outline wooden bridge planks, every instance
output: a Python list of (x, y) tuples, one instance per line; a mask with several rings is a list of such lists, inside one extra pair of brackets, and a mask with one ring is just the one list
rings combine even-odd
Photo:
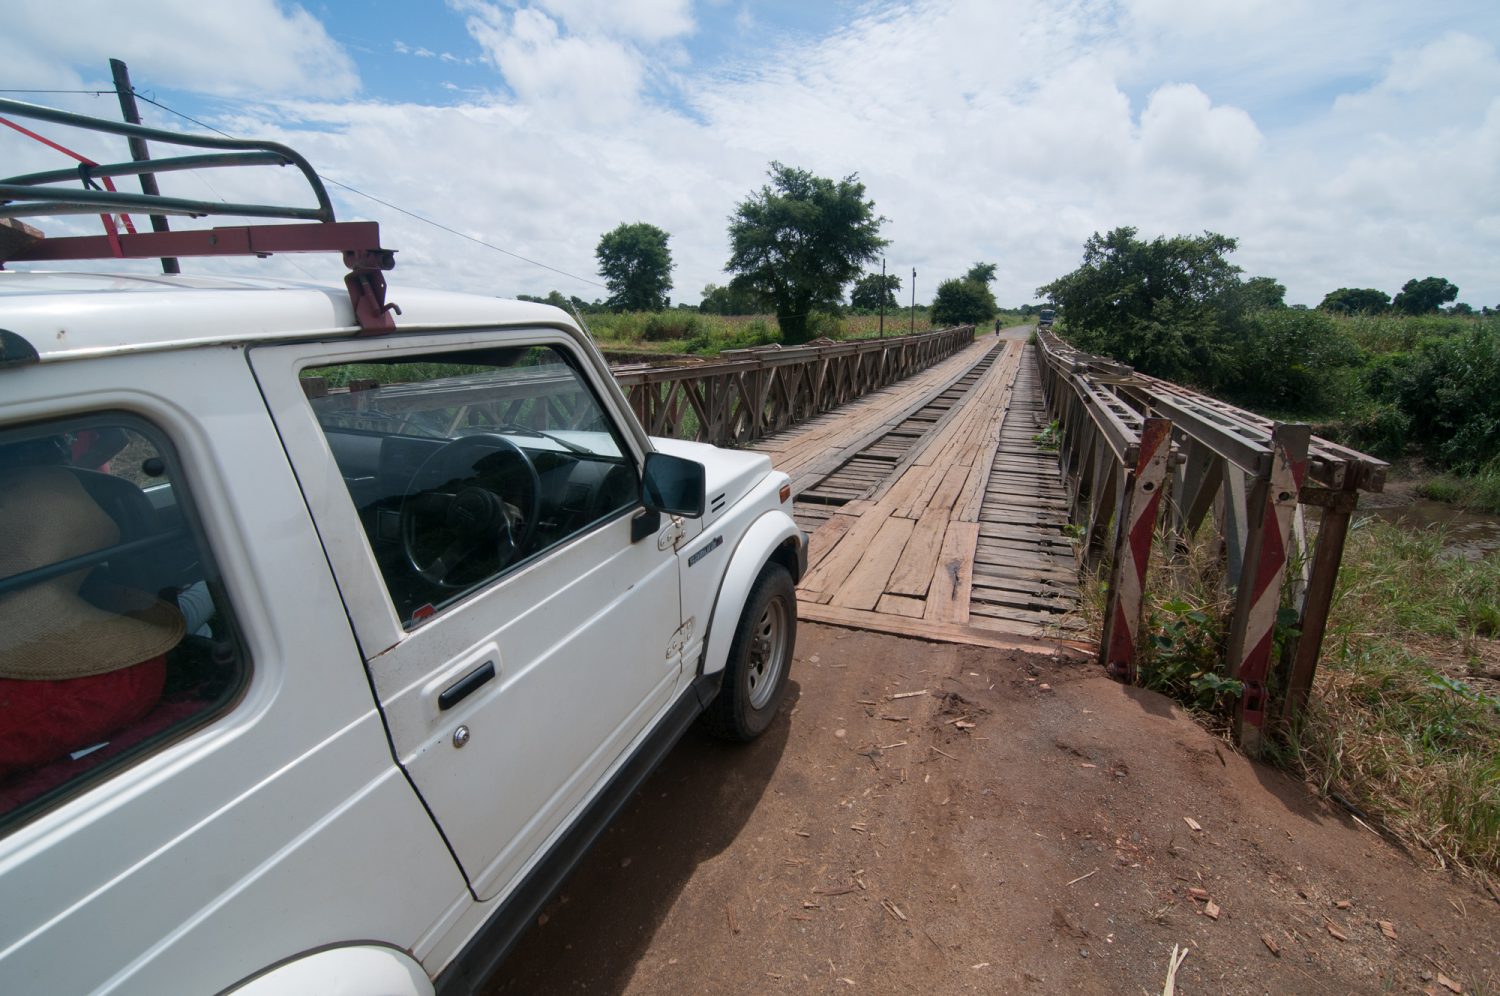
[(818, 495), (849, 496), (841, 506), (797, 501), (796, 517), (812, 530), (809, 567), (799, 592), (802, 618), (953, 642), (1038, 649), (1056, 644), (1075, 646), (1070, 611), (1079, 597), (1077, 565), (1067, 530), (1067, 503), (1054, 456), (1035, 445), (1042, 404), (1030, 346), (1018, 337), (1002, 341), (996, 358), (963, 392), (953, 388), (998, 343), (985, 339), (923, 373), (755, 445), (794, 477), (794, 491), (818, 486)]

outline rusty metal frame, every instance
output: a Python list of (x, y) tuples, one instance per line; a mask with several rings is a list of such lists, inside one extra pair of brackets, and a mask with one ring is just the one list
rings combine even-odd
[[(1235, 732), (1248, 751), (1260, 751), (1270, 725), (1294, 723), (1306, 706), (1323, 640), (1349, 522), (1359, 491), (1381, 491), (1388, 467), (1384, 462), (1311, 434), (1306, 425), (1282, 424), (1114, 362), (1081, 352), (1046, 330), (1038, 332), (1038, 358), (1047, 410), (1060, 429), (1059, 459), (1074, 522), (1083, 528), (1086, 563), (1098, 569), (1108, 553), (1110, 576), (1100, 660), (1121, 680), (1133, 679), (1141, 603), (1146, 589), (1145, 556), (1158, 516), (1181, 543), (1211, 519), (1224, 547), (1226, 585), (1233, 595), (1226, 660), (1228, 673), (1244, 684), (1235, 712)], [(1148, 472), (1144, 452), (1161, 458), (1161, 447), (1145, 445), (1146, 431), (1166, 422), (1171, 438), (1161, 485), (1150, 500), (1143, 500), (1141, 485)], [(1309, 543), (1302, 522), (1304, 505), (1323, 508), (1315, 542)], [(1297, 610), (1297, 626), (1277, 627), (1277, 615), (1284, 605)], [(1281, 703), (1268, 700), (1277, 675), (1284, 677)]]
[(693, 439), (721, 445), (743, 445), (827, 411), (908, 376), (949, 357), (973, 341), (973, 325), (914, 335), (781, 348), (725, 350), (717, 361), (691, 365), (616, 368), (615, 376), (634, 412), (650, 434)]
[[(0, 220), (99, 212), (106, 216), (140, 210), (153, 215), (226, 216), (287, 219), (315, 224), (251, 225), (192, 230), (109, 233), (103, 236), (44, 237), (13, 225), (10, 237), (0, 242), (0, 263), (123, 258), (196, 257), (304, 252), (339, 252), (350, 272), (345, 279), (358, 324), (366, 333), (392, 330), (397, 306), (387, 303), (384, 272), (394, 268), (394, 252), (381, 247), (377, 222), (337, 222), (327, 189), (309, 161), (292, 149), (279, 143), (187, 134), (85, 116), (0, 97), (0, 113), (89, 131), (182, 147), (219, 150), (211, 153), (103, 164), (84, 161), (75, 167), (0, 178)], [(111, 177), (189, 170), (293, 165), (313, 193), (314, 206), (230, 203), (131, 193), (112, 189)]]

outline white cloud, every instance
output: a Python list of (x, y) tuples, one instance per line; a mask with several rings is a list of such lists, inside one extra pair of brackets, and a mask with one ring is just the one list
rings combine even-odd
[[(979, 258), (999, 264), (998, 297), (1013, 304), (1078, 263), (1082, 241), (1093, 232), (1133, 224), (1146, 236), (1214, 230), (1240, 239), (1237, 263), (1288, 284), (1290, 300), (1313, 303), (1337, 286), (1376, 286), (1392, 292), (1411, 276), (1443, 275), (1474, 305), (1500, 302), (1500, 154), (1500, 10), (1476, 1), (1443, 16), (1396, 0), (1259, 0), (1248, 6), (1181, 0), (937, 0), (860, 6), (851, 20), (826, 37), (787, 42), (767, 10), (753, 10), (757, 30), (779, 39), (747, 63), (677, 66), (661, 56), (681, 48), (696, 29), (686, 3), (450, 0), (509, 92), (503, 98), (465, 90), (462, 105), (441, 107), (337, 99), (254, 105), (215, 123), (234, 133), (281, 139), (305, 152), (324, 172), (410, 210), (588, 279), (598, 236), (623, 221), (650, 221), (672, 233), (677, 300), (695, 300), (704, 284), (725, 282), (726, 218), (776, 159), (833, 177), (858, 172), (887, 224), (891, 272), (919, 271), (919, 298)], [(498, 294), (603, 291), (454, 238), (357, 197), (335, 192), (342, 216), (377, 217), (400, 262), (391, 283), (454, 286)], [(23, 46), (0, 41), (13, 58), (6, 78), (59, 79), (53, 66), (86, 43), (32, 30)], [(205, 59), (235, 60), (240, 39), (211, 34)], [(753, 8), (738, 0), (698, 8), (728, 25)], [(337, 274), (337, 263), (310, 258), (269, 263)]]
[(1237, 184), (1250, 173), (1262, 142), (1261, 134), (1248, 114), (1236, 107), (1213, 107), (1207, 95), (1192, 84), (1168, 84), (1152, 93), (1140, 119), (1140, 144), (1145, 167), (1166, 173), (1194, 175), (1199, 181), (1215, 184)]
[(642, 56), (632, 46), (604, 36), (564, 34), (557, 22), (536, 7), (506, 11), (490, 3), (466, 4), (468, 30), (522, 103), (546, 104), (549, 109), (596, 122), (622, 118), (634, 109), (644, 76)]
[(659, 42), (691, 33), (694, 29), (690, 0), (537, 0), (539, 6), (560, 19), (571, 32), (583, 34), (602, 34), (625, 37), (647, 42)]
[(113, 56), (146, 69), (157, 86), (228, 96), (279, 96), (351, 98), (360, 90), (353, 63), (316, 18), (297, 4), (279, 4), (273, 0), (238, 0), (231, 4), (184, 0), (154, 0), (149, 10), (111, 0), (72, 0), (63, 6), (50, 0), (12, 0), (4, 6), (4, 30), (0, 37), (0, 79), (4, 86), (45, 86), (43, 81), (69, 78), (73, 73), (64, 66), (83, 67), (88, 79), (109, 79), (107, 60)]

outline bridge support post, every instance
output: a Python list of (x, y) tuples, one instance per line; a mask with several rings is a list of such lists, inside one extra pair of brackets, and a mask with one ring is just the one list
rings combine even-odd
[(1303, 492), (1303, 502), (1322, 504), (1323, 510), (1313, 556), (1312, 570), (1304, 596), (1298, 632), (1291, 654), (1292, 664), (1281, 711), (1281, 721), (1284, 727), (1294, 723), (1306, 708), (1322, 644), (1352, 512), (1357, 504), (1357, 490), (1315, 491), (1316, 501), (1307, 501), (1313, 495)]
[(1136, 465), (1127, 472), (1122, 486), (1114, 544), (1103, 635), (1100, 646), (1102, 663), (1112, 678), (1129, 683), (1135, 681), (1137, 641), (1143, 617), (1145, 581), (1158, 513), (1166, 483), (1171, 445), (1171, 420), (1151, 416), (1143, 421)]
[(1292, 526), (1306, 469), (1311, 432), (1307, 425), (1276, 424), (1271, 433), (1271, 458), (1269, 472), (1254, 482), (1247, 510), (1248, 527), (1242, 568), (1238, 580), (1227, 654), (1228, 674), (1244, 684), (1233, 721), (1236, 738), (1251, 756), (1259, 756), (1262, 751), (1268, 699), (1267, 679), (1275, 649), (1275, 633), (1292, 534)]

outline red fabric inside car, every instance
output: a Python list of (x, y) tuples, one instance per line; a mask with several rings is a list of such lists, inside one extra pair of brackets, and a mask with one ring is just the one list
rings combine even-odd
[(68, 758), (71, 753), (105, 742), (141, 719), (160, 702), (166, 675), (166, 658), (159, 656), (132, 666), (93, 676), (60, 680), (0, 679), (0, 779)]

